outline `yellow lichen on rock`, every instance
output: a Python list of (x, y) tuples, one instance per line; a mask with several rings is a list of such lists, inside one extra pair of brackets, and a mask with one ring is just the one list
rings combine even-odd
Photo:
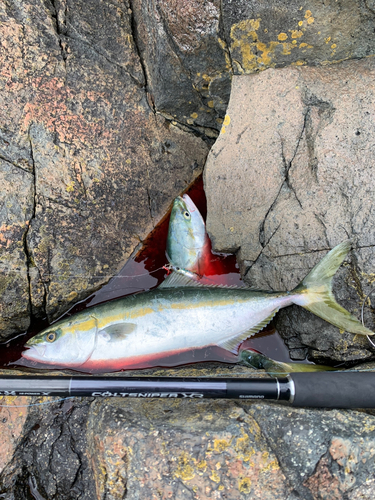
[[(230, 48), (232, 55), (232, 60), (239, 74), (247, 74), (277, 66), (279, 56), (291, 55), (292, 49), (305, 48), (313, 48), (313, 46), (306, 44), (298, 46), (297, 39), (301, 38), (306, 30), (307, 24), (311, 24), (315, 19), (311, 16), (311, 11), (306, 11), (305, 17), (307, 21), (298, 21), (298, 28), (292, 28), (279, 32), (276, 36), (277, 40), (261, 41), (262, 33), (268, 33), (268, 29), (259, 30), (261, 22), (261, 18), (255, 19), (248, 19), (232, 25), (230, 35), (232, 41)], [(291, 43), (287, 41), (289, 37), (293, 39)], [(225, 133), (224, 129), (221, 133)]]
[(216, 471), (212, 471), (212, 472), (211, 476), (209, 476), (211, 480), (217, 483), (221, 482), (220, 481), (220, 477)]
[(249, 494), (251, 490), (251, 480), (248, 478), (243, 478), (239, 480), (238, 488), (240, 492), (245, 494)]
[(232, 440), (228, 441), (224, 439), (215, 439), (214, 444), (214, 450), (220, 453), (222, 452), (230, 446)]
[(176, 470), (173, 475), (177, 478), (179, 478), (184, 481), (188, 481), (194, 478), (196, 474), (192, 465), (194, 459), (191, 459), (186, 452), (184, 452), (179, 456), (178, 461), (178, 465)]
[(296, 38), (301, 38), (299, 37), (303, 36), (303, 32), (300, 30), (290, 30), (291, 32), (291, 37), (295, 39)]
[(287, 34), (282, 32), (282, 34), (281, 32), (278, 36), (278, 40), (283, 41), (287, 39), (288, 37), (288, 35)]

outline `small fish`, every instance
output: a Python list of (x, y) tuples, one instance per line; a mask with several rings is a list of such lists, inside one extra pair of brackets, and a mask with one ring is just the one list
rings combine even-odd
[(354, 334), (373, 335), (373, 332), (364, 327), (358, 320), (336, 302), (331, 289), (333, 276), (352, 246), (347, 241), (332, 249), (295, 289), (289, 292), (256, 291), (251, 289), (214, 286), (207, 287), (189, 279), (185, 276), (172, 273), (158, 288), (93, 307), (56, 323), (31, 339), (26, 344), (26, 350), (21, 354), (24, 358), (48, 365), (77, 369), (81, 371), (114, 371), (152, 361), (155, 367), (155, 360), (197, 348), (216, 345), (235, 353), (242, 342), (262, 329), (269, 323), (279, 309), (292, 304), (300, 305), (336, 326)]
[(274, 360), (252, 349), (240, 350), (239, 357), (239, 363), (256, 369), (264, 369), (269, 374), (275, 376), (296, 372), (306, 372), (329, 371), (337, 371), (337, 368), (329, 367), (329, 366), (305, 363), (286, 363)]
[(198, 209), (189, 196), (185, 194), (181, 197), (177, 197), (174, 201), (171, 213), (168, 232), (166, 254), (169, 262), (173, 270), (184, 274), (192, 279), (198, 278), (204, 273), (204, 269), (206, 262), (211, 256), (211, 247), (204, 220)]

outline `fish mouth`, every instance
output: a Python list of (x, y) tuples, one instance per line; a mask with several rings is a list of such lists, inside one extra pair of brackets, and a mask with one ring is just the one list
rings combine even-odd
[(37, 346), (33, 345), (32, 346), (25, 344), (26, 350), (21, 352), (21, 356), (27, 359), (34, 360), (39, 360), (44, 357), (46, 346), (42, 345)]
[(190, 212), (193, 212), (197, 210), (197, 208), (193, 201), (191, 199), (187, 194), (184, 194), (181, 198), (186, 204)]

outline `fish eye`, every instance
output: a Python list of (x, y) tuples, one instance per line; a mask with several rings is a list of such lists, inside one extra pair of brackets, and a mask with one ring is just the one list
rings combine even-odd
[(185, 219), (190, 219), (191, 216), (189, 212), (188, 211), (184, 211), (183, 216), (184, 214)]
[(46, 339), (47, 341), (52, 343), (53, 342), (56, 340), (56, 332), (51, 332), (46, 335)]

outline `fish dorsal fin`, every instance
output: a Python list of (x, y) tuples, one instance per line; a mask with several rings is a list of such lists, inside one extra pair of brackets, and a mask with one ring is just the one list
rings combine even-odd
[(203, 285), (197, 281), (184, 274), (174, 271), (159, 285), (159, 288), (167, 288), (184, 287), (182, 286), (191, 287), (202, 287)]
[(133, 323), (116, 323), (99, 330), (98, 335), (102, 338), (108, 342), (115, 342), (123, 340), (127, 335), (134, 331), (137, 325)]
[(274, 312), (259, 323), (251, 328), (224, 341), (217, 344), (219, 346), (225, 349), (230, 351), (235, 354), (237, 354), (239, 345), (245, 340), (253, 335), (257, 333), (270, 323), (273, 318), (278, 310), (275, 310)]

